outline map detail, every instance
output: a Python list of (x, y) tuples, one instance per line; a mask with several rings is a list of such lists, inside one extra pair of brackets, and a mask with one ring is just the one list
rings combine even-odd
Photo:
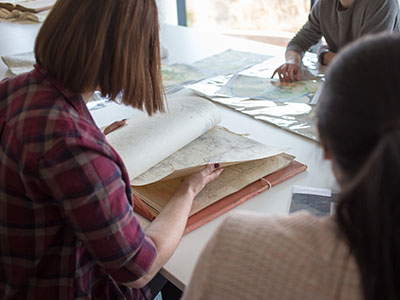
[(132, 182), (133, 185), (145, 185), (165, 178), (175, 172), (175, 177), (180, 177), (192, 173), (194, 167), (201, 167), (207, 164), (215, 163), (228, 164), (235, 164), (240, 162), (260, 159), (276, 155), (282, 152), (282, 149), (264, 145), (258, 142), (230, 131), (220, 126), (216, 126), (207, 132), (154, 166), (144, 173), (137, 177)]
[(262, 62), (271, 58), (271, 56), (239, 51), (233, 50), (228, 50), (221, 53), (204, 59), (194, 63), (193, 66), (204, 71), (218, 75), (227, 75), (239, 72)]
[(210, 74), (201, 71), (188, 65), (184, 64), (175, 64), (171, 65), (162, 65), (162, 74), (163, 84), (166, 92), (172, 92), (186, 84), (192, 83), (203, 79), (210, 76)]
[(263, 78), (254, 76), (237, 75), (232, 77), (226, 85), (217, 92), (217, 94), (235, 97), (243, 97), (255, 99), (261, 99), (284, 102), (292, 102), (309, 103), (313, 97), (318, 87), (319, 83), (317, 80), (310, 80), (287, 83), (283, 83), (276, 79)]

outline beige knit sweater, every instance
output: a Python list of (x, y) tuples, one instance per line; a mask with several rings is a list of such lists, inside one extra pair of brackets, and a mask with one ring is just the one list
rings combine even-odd
[(250, 299), (305, 300), (338, 299), (345, 300), (362, 299), (359, 272), (353, 257), (349, 256), (348, 246), (338, 237), (337, 226), (332, 218), (316, 218), (307, 213), (303, 212), (286, 217), (274, 217), (245, 212), (240, 212), (227, 217), (210, 241), (200, 258), (184, 295), (183, 300), (243, 300)]

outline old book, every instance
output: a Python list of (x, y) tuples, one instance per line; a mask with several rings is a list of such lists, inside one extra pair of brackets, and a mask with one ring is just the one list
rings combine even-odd
[(56, 0), (12, 0), (8, 1), (0, 1), (0, 8), (3, 8), (9, 10), (9, 11), (18, 10), (25, 12), (36, 13), (46, 10), (48, 10), (52, 8), (56, 1)]
[[(209, 222), (224, 213), (234, 208), (261, 193), (267, 191), (276, 185), (306, 170), (306, 166), (294, 160), (290, 162), (288, 166), (281, 169), (250, 183), (243, 181), (244, 183), (248, 183), (246, 186), (239, 190), (220, 199), (215, 198), (216, 200), (209, 205), (199, 210), (198, 211), (196, 205), (195, 205), (187, 222), (184, 234), (186, 234)], [(150, 200), (150, 204), (148, 204), (149, 199), (142, 200), (140, 191), (134, 192), (135, 211), (147, 219), (151, 221), (157, 216), (158, 212), (151, 207), (151, 203), (155, 202)], [(195, 202), (201, 202), (201, 199), (197, 198), (196, 197)], [(151, 190), (151, 185), (149, 187)]]
[[(191, 217), (198, 218), (204, 210), (220, 200), (225, 199), (226, 207), (232, 207), (233, 203), (238, 203), (270, 187), (283, 179), (304, 170), (305, 166), (293, 161), (294, 157), (283, 153), (282, 149), (265, 145), (219, 126), (220, 114), (216, 106), (207, 100), (196, 97), (170, 99), (168, 103), (168, 112), (150, 117), (140, 111), (127, 121), (127, 125), (106, 136), (108, 140), (121, 156), (124, 161), (131, 179), (132, 189), (136, 199), (135, 204), (135, 210), (150, 220), (157, 216), (184, 178), (208, 164), (213, 163), (220, 163), (225, 170), (216, 180), (207, 185), (205, 189), (197, 196), (192, 207)], [(279, 171), (283, 171), (281, 178), (277, 178), (272, 182), (263, 177), (271, 176)], [(207, 210), (215, 216), (224, 210)], [(203, 223), (196, 221), (197, 225)], [(231, 201), (227, 202), (227, 196)]]

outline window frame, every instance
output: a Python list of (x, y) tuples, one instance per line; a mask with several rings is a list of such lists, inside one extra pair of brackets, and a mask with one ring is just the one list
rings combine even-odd
[(186, 4), (186, 0), (177, 0), (177, 9), (178, 21), (178, 25), (183, 26), (187, 26), (187, 19)]

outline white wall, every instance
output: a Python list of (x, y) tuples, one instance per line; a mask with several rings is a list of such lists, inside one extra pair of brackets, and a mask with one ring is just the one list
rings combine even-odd
[(158, 6), (160, 23), (165, 23), (174, 25), (178, 25), (177, 6), (177, 1), (175, 0), (156, 0)]

